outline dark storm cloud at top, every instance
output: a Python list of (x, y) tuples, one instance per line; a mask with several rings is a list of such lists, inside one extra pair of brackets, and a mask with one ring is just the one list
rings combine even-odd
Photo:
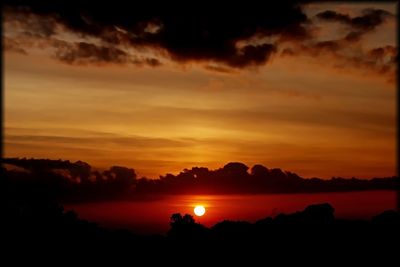
[(240, 5), (232, 3), (228, 5), (218, 7), (211, 2), (196, 2), (175, 4), (171, 2), (160, 4), (145, 2), (138, 5), (119, 0), (110, 2), (93, 4), (89, 2), (59, 1), (7, 1), (7, 9), (19, 13), (34, 14), (53, 19), (58, 23), (81, 36), (91, 36), (99, 38), (104, 43), (109, 46), (118, 45), (155, 49), (167, 54), (170, 58), (178, 62), (199, 61), (212, 61), (232, 67), (239, 68), (265, 64), (273, 53), (277, 52), (277, 43), (245, 43), (238, 48), (238, 41), (245, 41), (255, 36), (259, 38), (270, 36), (275, 36), (283, 40), (288, 40), (292, 39), (301, 40), (309, 37), (304, 25), (308, 21), (299, 4), (289, 1), (279, 1), (272, 3), (262, 4), (258, 1), (251, 1)]

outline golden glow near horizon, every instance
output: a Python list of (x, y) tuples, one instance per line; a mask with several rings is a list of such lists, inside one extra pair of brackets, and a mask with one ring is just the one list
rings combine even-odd
[[(95, 167), (105, 168), (115, 164), (135, 168), (139, 176), (156, 177), (167, 172), (174, 173), (193, 166), (204, 166), (212, 169), (221, 167), (228, 162), (239, 161), (251, 166), (258, 163), (295, 172), (302, 176), (328, 178), (335, 176), (371, 178), (396, 175), (396, 84), (387, 80), (384, 76), (354, 67), (337, 67), (324, 63), (334, 61), (328, 54), (317, 58), (304, 55), (293, 57), (276, 56), (264, 66), (254, 69), (223, 73), (206, 70), (201, 63), (193, 63), (182, 68), (171, 62), (155, 68), (147, 67), (106, 65), (100, 66), (63, 64), (49, 57), (37, 54), (24, 55), (6, 51), (4, 57), (4, 152), (6, 157), (27, 157), (78, 160), (86, 161)], [(378, 32), (368, 34), (369, 43), (381, 42), (395, 45), (395, 30), (390, 23)], [(318, 7), (311, 5), (310, 12)]]

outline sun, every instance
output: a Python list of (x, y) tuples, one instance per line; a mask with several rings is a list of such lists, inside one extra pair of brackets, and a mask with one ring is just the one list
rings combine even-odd
[(206, 211), (205, 207), (201, 205), (197, 205), (196, 207), (195, 205), (194, 212), (196, 216), (202, 216), (204, 215)]

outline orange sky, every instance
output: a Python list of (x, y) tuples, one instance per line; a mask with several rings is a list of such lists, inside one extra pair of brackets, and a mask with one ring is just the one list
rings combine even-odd
[[(333, 176), (356, 177), (393, 176), (396, 172), (396, 85), (393, 77), (351, 63), (328, 53), (316, 57), (305, 53), (295, 56), (275, 54), (265, 66), (231, 70), (228, 74), (207, 69), (204, 62), (178, 63), (165, 59), (160, 67), (106, 64), (98, 65), (68, 65), (48, 56), (46, 49), (34, 49), (27, 55), (10, 51), (4, 52), (4, 152), (6, 157), (25, 157), (82, 160), (100, 168), (118, 165), (133, 167), (140, 176), (154, 177), (169, 172), (175, 173), (193, 166), (204, 166), (215, 169), (231, 161), (240, 161), (250, 166), (257, 163), (270, 167), (277, 167), (294, 172), (304, 177), (329, 178)], [(361, 43), (353, 51), (390, 45), (395, 46), (395, 20), (389, 20), (375, 30), (367, 34)], [(331, 39), (342, 30), (331, 23), (320, 24), (322, 28), (316, 34), (321, 41)], [(352, 14), (372, 4), (361, 5), (329, 4), (331, 8)], [(304, 8), (309, 15), (328, 8), (328, 4), (314, 4)], [(378, 6), (391, 12), (396, 12), (394, 3)], [(13, 33), (14, 29), (5, 23), (5, 33)]]

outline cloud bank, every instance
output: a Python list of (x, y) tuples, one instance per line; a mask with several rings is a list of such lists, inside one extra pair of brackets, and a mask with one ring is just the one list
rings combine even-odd
[[(98, 65), (113, 64), (157, 67), (169, 62), (180, 65), (194, 62), (200, 64), (207, 70), (229, 75), (239, 70), (263, 66), (279, 56), (308, 56), (316, 58), (327, 54), (331, 57), (320, 61), (332, 61), (329, 65), (335, 68), (349, 68), (357, 70), (365, 70), (386, 77), (387, 81), (394, 82), (397, 59), (397, 47), (391, 44), (385, 44), (372, 48), (362, 48), (368, 35), (378, 31), (389, 21), (394, 21), (395, 15), (386, 10), (375, 8), (360, 8), (360, 14), (351, 16), (344, 11), (327, 9), (312, 16), (305, 11), (310, 1), (281, 1), (267, 4), (267, 8), (254, 0), (242, 5), (214, 5), (210, 2), (193, 3), (190, 8), (177, 2), (160, 3), (156, 4), (144, 2), (134, 4), (121, 0), (96, 4), (71, 1), (6, 1), (4, 12), (6, 37), (4, 50), (27, 55), (31, 48), (41, 49), (45, 48), (49, 50), (53, 58), (70, 65)], [(326, 22), (345, 26), (340, 39), (321, 40), (315, 30)], [(385, 51), (379, 54), (372, 52), (381, 49)]]

